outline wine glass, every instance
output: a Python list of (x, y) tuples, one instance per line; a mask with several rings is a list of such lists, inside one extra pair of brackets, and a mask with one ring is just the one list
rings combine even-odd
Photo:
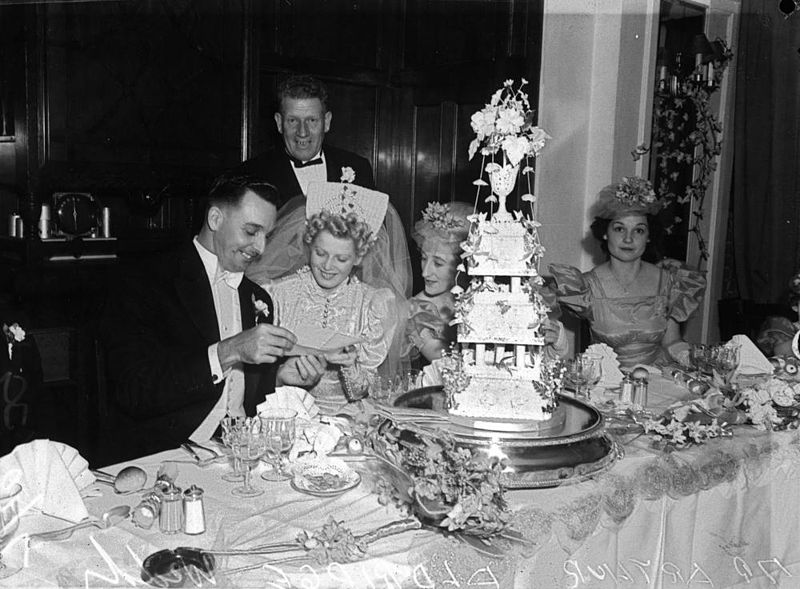
[(729, 385), (734, 372), (738, 366), (740, 359), (740, 347), (732, 345), (721, 345), (714, 348), (713, 352), (712, 361), (713, 370), (725, 385)]
[(706, 345), (694, 343), (690, 345), (690, 363), (693, 369), (699, 373), (707, 370), (709, 357), (709, 350)]
[(297, 412), (291, 409), (278, 407), (266, 409), (258, 414), (264, 434), (267, 452), (273, 468), (263, 473), (262, 478), (269, 481), (281, 481), (289, 479), (291, 475), (285, 473), (283, 466), (283, 455), (289, 452), (294, 444), (295, 436), (295, 423)]
[[(581, 363), (582, 379), (589, 388), (598, 384), (602, 377), (602, 359), (599, 355), (588, 353), (581, 354)], [(588, 388), (587, 389), (587, 397), (588, 395)]]
[(581, 388), (585, 383), (581, 363), (580, 355), (574, 358), (565, 362), (566, 370), (565, 379), (574, 389), (576, 398), (581, 397)]
[(14, 484), (9, 488), (0, 490), (0, 579), (6, 578), (16, 573), (19, 568), (13, 568), (2, 562), (2, 551), (11, 540), (19, 525), (19, 506), (18, 502), (22, 487), (18, 484)]
[(244, 425), (245, 419), (240, 416), (234, 417), (227, 415), (221, 420), (222, 436), (223, 443), (230, 453), (232, 464), (232, 471), (223, 475), (222, 479), (228, 482), (239, 482), (244, 479), (244, 475), (241, 470), (241, 465), (238, 457), (238, 453), (234, 448), (239, 442), (239, 438), (238, 434)]
[(233, 446), (235, 454), (243, 465), (244, 480), (242, 486), (232, 489), (232, 494), (242, 497), (255, 497), (264, 493), (263, 489), (258, 489), (251, 486), (250, 481), (250, 473), (252, 468), (264, 455), (267, 449), (267, 442), (260, 420), (247, 418), (245, 426), (238, 433), (238, 443)]

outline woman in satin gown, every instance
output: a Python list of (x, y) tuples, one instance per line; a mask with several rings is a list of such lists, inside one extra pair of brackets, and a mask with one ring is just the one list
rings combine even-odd
[[(319, 382), (309, 390), (323, 414), (333, 414), (342, 411), (351, 400), (344, 390), (364, 392), (387, 362), (398, 324), (400, 301), (405, 301), (410, 282), (410, 265), (402, 226), (386, 195), (382, 205), (376, 204), (377, 192), (355, 187), (348, 197), (364, 203), (343, 211), (330, 196), (317, 199), (312, 186), (306, 203), (290, 201), (282, 210), (289, 211), (278, 219), (277, 228), (267, 243), (263, 257), (247, 272), (250, 278), (263, 285), (273, 299), (277, 324), (294, 332), (312, 329), (345, 336), (358, 341), (342, 349), (325, 351), (327, 368)], [(329, 191), (341, 190), (342, 183), (319, 183)]]
[(421, 273), (425, 288), (410, 299), (406, 330), (406, 351), (412, 367), (419, 368), (440, 357), (455, 340), (456, 328), (449, 325), (454, 315), (455, 298), (451, 291), (456, 283), (457, 267), (460, 261), (461, 243), (467, 239), (470, 225), (467, 217), (473, 213), (473, 206), (463, 202), (433, 203), (428, 204), (420, 219), (414, 226), (412, 237), (420, 251), (421, 263)]
[(705, 278), (701, 273), (685, 269), (677, 262), (655, 264), (645, 261), (649, 244), (659, 229), (655, 215), (661, 206), (649, 182), (640, 178), (624, 178), (619, 184), (604, 188), (595, 209), (595, 220), (591, 227), (593, 235), (599, 240), (608, 260), (585, 273), (571, 266), (552, 264), (550, 268), (559, 302), (589, 322), (593, 343), (605, 343), (613, 348), (622, 367), (631, 367), (637, 364), (660, 365), (674, 360), (688, 365), (689, 345), (681, 339), (680, 324), (686, 321), (700, 305), (706, 284)]

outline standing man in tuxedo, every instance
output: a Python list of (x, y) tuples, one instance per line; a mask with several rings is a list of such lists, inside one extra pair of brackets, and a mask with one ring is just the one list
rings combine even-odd
[(188, 438), (201, 442), (209, 439), (225, 415), (255, 415), (255, 406), (281, 384), (308, 386), (315, 384), (324, 370), (324, 359), (314, 356), (283, 357), (295, 344), (294, 334), (273, 324), (273, 304), (266, 292), (243, 275), (245, 268), (264, 251), (265, 240), (275, 224), (280, 198), (274, 186), (242, 176), (225, 175), (217, 179), (211, 189), (203, 227), (191, 243), (135, 272), (123, 272), (115, 295), (108, 300), (103, 330), (114, 414), (110, 432), (121, 455), (112, 457), (117, 460), (177, 447)]
[(278, 189), (284, 201), (301, 194), (306, 195), (309, 182), (341, 182), (343, 173), (341, 168), (350, 167), (355, 173), (353, 183), (374, 190), (374, 180), (372, 168), (368, 160), (354, 153), (323, 144), (326, 133), (331, 129), (332, 113), (329, 109), (327, 88), (321, 81), (311, 76), (297, 75), (288, 78), (281, 82), (277, 91), (277, 110), (274, 114), (274, 120), (283, 140), (283, 147), (248, 160), (241, 165), (243, 173), (260, 177), (274, 184)]

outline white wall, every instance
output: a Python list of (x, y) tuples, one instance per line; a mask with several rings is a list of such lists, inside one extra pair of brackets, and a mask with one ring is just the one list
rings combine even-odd
[[(650, 141), (660, 0), (545, 0), (542, 64), (540, 84), (539, 123), (552, 137), (543, 151), (537, 166), (536, 193), (539, 197), (537, 215), (543, 225), (541, 234), (546, 253), (541, 267), (546, 274), (549, 262), (567, 263), (586, 271), (601, 260), (599, 246), (590, 234), (590, 210), (601, 188), (627, 175), (647, 176), (648, 155), (635, 162), (630, 152), (637, 146)], [(717, 339), (716, 303), (721, 287), (725, 221), (727, 217), (727, 191), (731, 163), (729, 154), (724, 154), (706, 202), (707, 230), (715, 262), (709, 266), (709, 291), (701, 312), (688, 326), (687, 339), (708, 341)], [(708, 32), (733, 40), (739, 0), (711, 0)], [(730, 72), (722, 96), (723, 121), (732, 128), (732, 77)]]

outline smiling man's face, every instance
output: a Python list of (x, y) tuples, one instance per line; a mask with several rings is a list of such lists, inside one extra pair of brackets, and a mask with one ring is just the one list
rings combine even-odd
[(263, 252), (266, 239), (276, 223), (277, 211), (275, 205), (263, 199), (248, 189), (237, 205), (224, 205), (211, 207), (208, 216), (208, 224), (212, 232), (213, 252), (217, 257), (222, 268), (232, 272), (241, 272)]
[(296, 98), (284, 97), (281, 102), (280, 112), (275, 113), (275, 120), (278, 130), (281, 134), (287, 151), (292, 157), (304, 162), (314, 158), (321, 150), (325, 133), (329, 131), (332, 116), (332, 112), (325, 112), (323, 104), (319, 98)]

